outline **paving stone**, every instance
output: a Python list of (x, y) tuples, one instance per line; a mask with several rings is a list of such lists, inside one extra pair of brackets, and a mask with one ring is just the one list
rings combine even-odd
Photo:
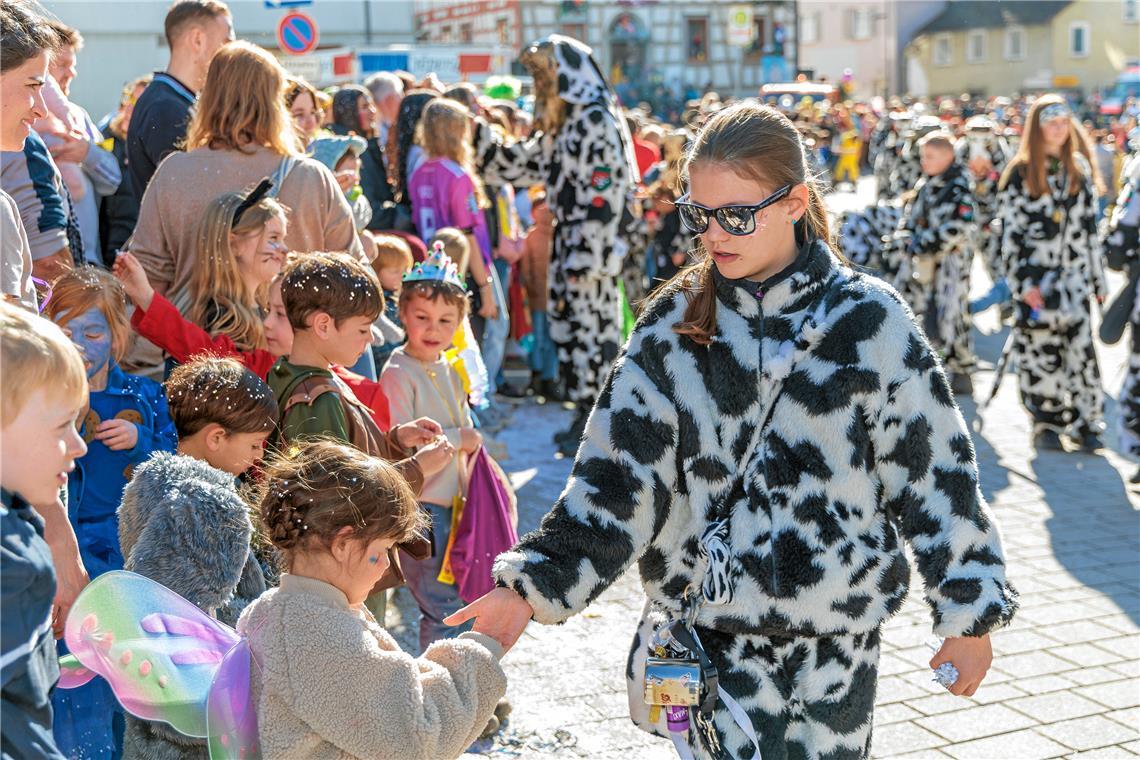
[(1056, 656), (1044, 651), (1038, 651), (999, 657), (995, 657), (994, 667), (1005, 673), (1018, 678), (1023, 678), (1063, 672), (1073, 668), (1073, 664)]
[(946, 738), (953, 743), (962, 742), (1032, 726), (1036, 723), (1032, 718), (1012, 710), (1000, 704), (990, 704), (914, 720), (915, 723)]
[(924, 714), (901, 702), (897, 702), (874, 707), (874, 721), (875, 731), (877, 731), (879, 726), (909, 720), (916, 717), (920, 717)]
[(894, 723), (874, 728), (872, 735), (872, 756), (877, 758), (939, 747), (947, 743), (945, 739), (909, 721), (898, 723)]
[(1095, 646), (1091, 644), (1073, 644), (1065, 646), (1049, 648), (1048, 652), (1081, 666), (1098, 666), (1118, 662), (1122, 659), (1121, 655), (1110, 651), (1106, 648)]
[(1059, 643), (1066, 643), (1062, 640), (1055, 639), (1034, 630), (1001, 630), (991, 635), (991, 641), (995, 652), (995, 656), (1013, 654), (1055, 647)]
[(1104, 713), (1105, 717), (1115, 720), (1127, 726), (1135, 728), (1140, 726), (1140, 707), (1132, 707)]
[(1029, 694), (1042, 694), (1070, 688), (1076, 685), (1072, 680), (1060, 675), (1047, 675), (1024, 679), (1018, 679), (1016, 682), (1019, 688)]
[(1118, 746), (1111, 746), (1072, 754), (1066, 756), (1066, 760), (1116, 760), (1120, 758), (1126, 758), (1130, 759), (1136, 757), (1133, 753)]
[(1075, 750), (1088, 750), (1117, 744), (1136, 739), (1138, 735), (1136, 729), (1130, 729), (1116, 722), (1099, 715), (1095, 715), (1042, 726), (1039, 730), (1046, 736)]
[(1119, 674), (1112, 670), (1106, 667), (1095, 667), (1093, 668), (1081, 668), (1065, 672), (1064, 675), (1081, 685), (1085, 686), (1116, 681), (1119, 681)]
[(1133, 679), (1128, 679), (1119, 681), (1097, 684), (1076, 689), (1075, 693), (1082, 695), (1114, 709), (1120, 709), (1140, 706), (1140, 683)]
[(1095, 620), (1081, 620), (1048, 627), (1042, 630), (1044, 634), (1063, 643), (1070, 644), (1088, 642), (1097, 640), (1114, 638), (1119, 636), (1119, 631)]
[(1040, 723), (1050, 723), (1104, 712), (1104, 705), (1071, 692), (1064, 691), (1012, 700), (1003, 703), (1009, 707), (1030, 716)]
[(944, 751), (957, 760), (991, 760), (1017, 758), (1040, 760), (1062, 756), (1070, 751), (1065, 746), (1050, 739), (1033, 730), (1022, 730), (972, 741), (959, 743), (945, 747)]

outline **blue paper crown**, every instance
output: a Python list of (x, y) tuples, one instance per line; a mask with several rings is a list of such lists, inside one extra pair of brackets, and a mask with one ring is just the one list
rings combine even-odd
[(411, 271), (403, 275), (402, 282), (429, 281), (439, 281), (454, 285), (464, 290), (466, 289), (465, 285), (457, 270), (457, 266), (444, 251), (444, 246), (442, 242), (436, 242), (429, 257), (424, 261), (414, 265)]

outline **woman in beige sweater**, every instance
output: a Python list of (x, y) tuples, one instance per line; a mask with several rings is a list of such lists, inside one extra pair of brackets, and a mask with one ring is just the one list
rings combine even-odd
[(291, 211), (286, 246), (297, 253), (322, 250), (347, 251), (364, 258), (350, 207), (331, 172), (318, 162), (302, 157), (302, 149), (282, 97), (288, 79), (280, 64), (266, 50), (241, 41), (225, 45), (212, 60), (201, 97), (187, 133), (186, 152), (174, 152), (161, 163), (142, 197), (138, 222), (129, 246), (146, 271), (152, 285), (181, 308), (199, 249), (198, 228), (208, 204), (224, 193), (247, 190), (266, 177), (284, 178), (274, 190), (278, 200)]
[(417, 659), (403, 652), (362, 603), (388, 565), (395, 544), (424, 529), (423, 520), (410, 489), (392, 466), (339, 443), (315, 442), (292, 459), (283, 459), (269, 467), (260, 506), (263, 530), (284, 557), (289, 571), (281, 576), (280, 587), (266, 592), (246, 609), (238, 623), (238, 631), (248, 638), (253, 658), (251, 685), (257, 709), (261, 748), (264, 758), (387, 758), (437, 760), (457, 757), (480, 735), (505, 691), (506, 679), (498, 661), (503, 649), (492, 638), (472, 633), (436, 643)]

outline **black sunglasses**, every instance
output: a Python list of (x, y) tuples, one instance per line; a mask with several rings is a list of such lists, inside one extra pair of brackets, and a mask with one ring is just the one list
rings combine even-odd
[(733, 205), (716, 208), (707, 208), (688, 201), (688, 192), (675, 202), (683, 225), (694, 233), (702, 234), (708, 229), (710, 216), (714, 216), (724, 231), (735, 236), (742, 236), (750, 234), (755, 230), (755, 213), (781, 200), (789, 194), (793, 185), (786, 185), (756, 205)]

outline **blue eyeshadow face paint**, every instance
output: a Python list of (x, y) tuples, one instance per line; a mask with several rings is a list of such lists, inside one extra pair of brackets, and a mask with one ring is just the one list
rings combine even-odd
[(84, 359), (88, 380), (107, 369), (111, 360), (112, 350), (112, 337), (110, 327), (104, 314), (97, 308), (92, 308), (61, 325), (67, 335), (80, 351)]
[(368, 560), (370, 564), (376, 564), (379, 562), (380, 558), (378, 555), (368, 556)]

